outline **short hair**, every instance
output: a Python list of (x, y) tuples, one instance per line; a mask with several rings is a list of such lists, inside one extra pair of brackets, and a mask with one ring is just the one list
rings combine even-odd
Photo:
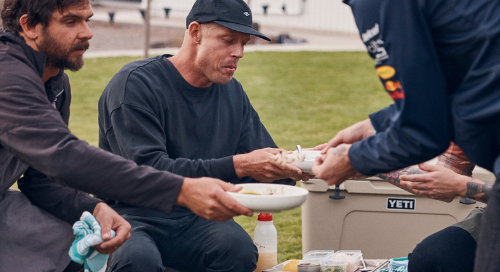
[(22, 28), (19, 21), (22, 16), (28, 14), (27, 25), (34, 26), (40, 23), (45, 27), (47, 26), (54, 11), (58, 10), (62, 12), (69, 7), (74, 5), (92, 1), (93, 0), (4, 0), (4, 4), (1, 10), (1, 18), (3, 22), (3, 28), (8, 31), (18, 32), (22, 32)]

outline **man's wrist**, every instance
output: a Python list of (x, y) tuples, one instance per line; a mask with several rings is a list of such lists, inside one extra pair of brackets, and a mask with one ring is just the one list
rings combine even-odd
[(463, 175), (459, 175), (460, 177), (460, 185), (461, 183), (459, 194), (457, 195), (464, 197), (469, 197), (473, 196), (469, 194), (473, 191), (474, 191), (474, 189), (470, 190), (471, 186), (474, 187), (475, 187), (473, 183), (474, 183), (473, 178), (468, 176)]
[(234, 155), (233, 157), (233, 161), (235, 172), (238, 178), (241, 178), (247, 176), (245, 172), (245, 167), (244, 167), (246, 160), (245, 156), (244, 154), (240, 154), (238, 155)]
[(176, 200), (175, 205), (187, 207), (185, 205), (185, 201), (184, 196), (186, 191), (187, 191), (190, 184), (190, 178), (185, 177), (182, 183), (181, 189), (178, 195)]

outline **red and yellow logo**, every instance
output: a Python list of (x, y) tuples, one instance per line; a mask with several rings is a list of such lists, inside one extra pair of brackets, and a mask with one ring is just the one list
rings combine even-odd
[(379, 77), (383, 79), (387, 79), (392, 78), (395, 74), (396, 72), (394, 68), (390, 66), (384, 65), (385, 66), (381, 66), (376, 69), (376, 72)]
[(406, 96), (404, 96), (404, 91), (400, 82), (398, 81), (388, 81), (385, 83), (385, 87), (389, 94), (391, 98), (395, 100), (398, 99), (402, 99)]

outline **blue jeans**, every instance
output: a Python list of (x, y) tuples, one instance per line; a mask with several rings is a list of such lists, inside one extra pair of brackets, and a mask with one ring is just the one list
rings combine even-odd
[(206, 220), (194, 214), (186, 208), (176, 207), (170, 215), (142, 208), (116, 209), (132, 225), (131, 236), (112, 256), (109, 267), (110, 271), (165, 271), (165, 266), (188, 272), (203, 271), (255, 271), (258, 254), (251, 238), (242, 227), (232, 220), (224, 222), (217, 222)]

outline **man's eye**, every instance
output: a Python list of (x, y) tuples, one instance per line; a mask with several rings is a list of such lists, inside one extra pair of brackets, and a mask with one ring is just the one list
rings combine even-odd
[(235, 41), (231, 39), (232, 40), (225, 40), (227, 44), (228, 43), (230, 44), (234, 42)]
[(66, 21), (65, 24), (69, 26), (71, 26), (75, 24), (75, 22), (73, 21)]

